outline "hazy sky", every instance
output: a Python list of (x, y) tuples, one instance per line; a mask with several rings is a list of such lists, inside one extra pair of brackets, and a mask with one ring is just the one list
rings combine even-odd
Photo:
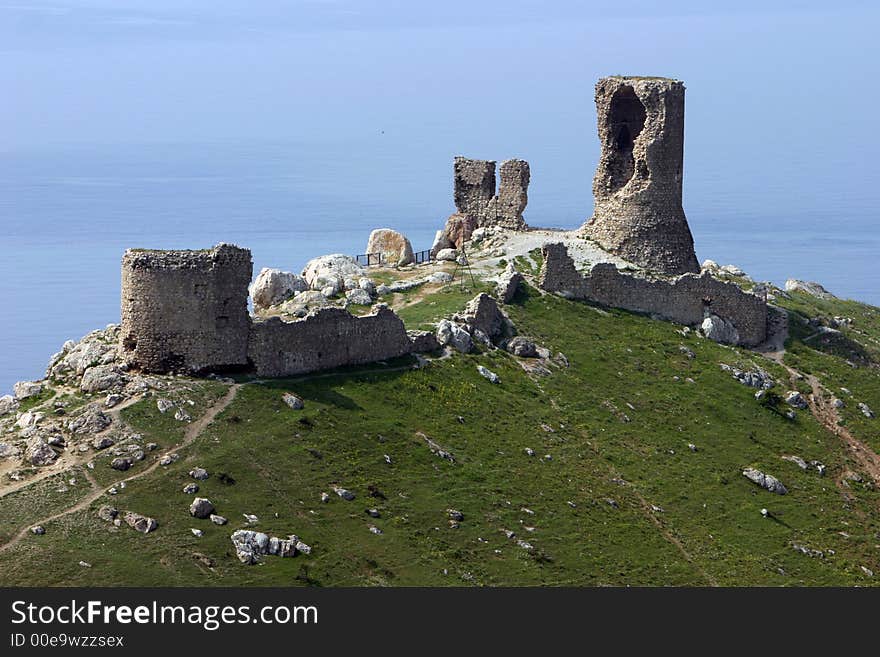
[[(517, 142), (594, 138), (591, 86), (600, 75), (622, 73), (667, 75), (684, 79), (688, 87), (688, 136), (712, 132), (713, 147), (744, 149), (744, 136), (752, 134), (764, 140), (808, 139), (816, 131), (827, 137), (833, 127), (845, 141), (857, 131), (880, 96), (876, 85), (878, 10), (873, 2), (774, 2), (770, 1), (706, 2), (607, 1), (595, 2), (317, 0), (298, 1), (166, 0), (0, 0), (0, 84), (6, 92), (0, 108), (0, 148), (41, 147), (67, 141), (114, 142), (353, 136), (381, 131), (399, 136), (453, 128), (464, 136), (519, 148)], [(854, 96), (860, 99), (858, 107), (841, 111)]]

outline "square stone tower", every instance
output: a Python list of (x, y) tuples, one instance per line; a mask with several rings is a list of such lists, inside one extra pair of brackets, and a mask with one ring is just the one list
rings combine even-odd
[(251, 251), (233, 245), (221, 244), (211, 249), (198, 251), (159, 251), (130, 249), (123, 255), (120, 355), (129, 365), (148, 372), (181, 372), (194, 374), (245, 367), (248, 363), (247, 351), (250, 323), (247, 300), (252, 271)]
[(584, 232), (606, 249), (643, 268), (663, 274), (673, 275), (700, 270), (694, 250), (693, 238), (682, 207), (682, 199), (685, 87), (681, 81), (666, 78), (615, 76), (600, 79), (596, 84), (595, 93), (601, 154), (593, 185), (595, 204), (593, 217), (584, 227)]

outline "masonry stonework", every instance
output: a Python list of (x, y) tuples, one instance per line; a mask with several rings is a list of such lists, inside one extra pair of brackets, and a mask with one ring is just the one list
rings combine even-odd
[(379, 305), (370, 315), (356, 317), (342, 308), (322, 308), (299, 320), (287, 322), (280, 319), (253, 320), (247, 310), (248, 287), (252, 272), (251, 251), (222, 243), (207, 251), (159, 251), (129, 250), (124, 254), (122, 266), (122, 323), (119, 349), (124, 361), (132, 367), (148, 372), (201, 374), (214, 371), (246, 371), (269, 377), (290, 376), (324, 369), (375, 362), (437, 347), (419, 334), (409, 336), (401, 319), (384, 305)]
[(523, 215), (528, 199), (527, 191), (530, 180), (530, 170), (527, 161), (516, 159), (506, 160), (500, 164), (500, 185), (496, 195), (496, 163), (492, 161), (471, 159), (458, 156), (454, 162), (454, 199), (458, 214), (473, 217), (478, 226), (497, 226), (514, 230), (521, 230), (527, 227)]
[(622, 273), (611, 263), (602, 263), (594, 265), (588, 275), (578, 272), (564, 244), (548, 244), (543, 247), (543, 262), (540, 277), (540, 288), (571, 299), (586, 300), (606, 306), (655, 315), (665, 319), (690, 326), (700, 324), (707, 315), (714, 314), (733, 323), (739, 334), (739, 345), (755, 346), (765, 341), (767, 334), (767, 305), (762, 298), (743, 291), (736, 285), (719, 281), (707, 273), (700, 275), (688, 273), (668, 280), (657, 280)]
[(322, 308), (297, 321), (285, 322), (278, 318), (254, 321), (251, 329), (248, 350), (256, 375), (271, 377), (287, 376), (350, 365), (358, 365), (406, 355), (414, 350), (401, 318), (381, 304), (373, 314), (357, 317), (340, 308)]
[(488, 205), (495, 196), (496, 184), (495, 161), (477, 160), (457, 156), (454, 160), (454, 202), (459, 213), (475, 217), (479, 220), (483, 220), (487, 212)]
[(251, 251), (222, 243), (207, 251), (154, 251), (129, 249), (124, 255), (122, 263), (121, 353), (123, 360), (145, 371), (201, 373), (216, 370), (241, 368), (247, 365), (247, 339), (250, 321), (247, 305), (247, 290), (252, 274)]
[(681, 81), (664, 78), (624, 77), (613, 76), (600, 79), (594, 87), (601, 155), (593, 183), (594, 214), (583, 230), (602, 247), (640, 267), (663, 274), (672, 275), (699, 271), (693, 240), (682, 206), (682, 199), (685, 87)]

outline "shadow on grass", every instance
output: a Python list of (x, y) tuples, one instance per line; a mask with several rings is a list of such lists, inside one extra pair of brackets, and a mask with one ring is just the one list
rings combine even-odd
[(404, 356), (397, 358), (361, 366), (339, 368), (312, 373), (297, 377), (272, 379), (261, 379), (259, 384), (265, 388), (294, 393), (304, 399), (348, 410), (364, 410), (353, 400), (337, 390), (348, 382), (358, 382), (366, 378), (379, 379), (391, 379), (396, 378), (409, 371), (418, 363), (414, 356)]
[(860, 366), (869, 366), (877, 363), (876, 356), (869, 351), (865, 346), (851, 338), (841, 331), (835, 330), (819, 332), (828, 327), (823, 323), (819, 325), (811, 323), (811, 318), (801, 311), (789, 310), (789, 338), (786, 342), (786, 348), (790, 348), (795, 342), (814, 350), (849, 361)]

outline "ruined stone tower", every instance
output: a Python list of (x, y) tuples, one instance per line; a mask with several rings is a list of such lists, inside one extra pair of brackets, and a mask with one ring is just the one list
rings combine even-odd
[(250, 250), (226, 244), (221, 244), (209, 250), (195, 251), (155, 251), (130, 249), (124, 254), (122, 264), (121, 355), (130, 365), (149, 372), (175, 371), (193, 373), (240, 368), (248, 364), (247, 348), (250, 323), (247, 302), (252, 266)]
[(593, 185), (595, 204), (594, 215), (583, 230), (605, 249), (647, 269), (669, 275), (700, 271), (691, 234), (682, 206), (682, 195), (685, 87), (681, 81), (663, 78), (613, 76), (600, 79), (596, 84), (595, 93), (601, 154)]
[(474, 217), (477, 226), (498, 226), (519, 231), (527, 227), (522, 215), (528, 200), (527, 192), (530, 179), (530, 169), (527, 161), (515, 159), (507, 160), (501, 163), (499, 192), (496, 196), (496, 163), (492, 161), (470, 159), (458, 156), (454, 162), (454, 199), (458, 214)]

